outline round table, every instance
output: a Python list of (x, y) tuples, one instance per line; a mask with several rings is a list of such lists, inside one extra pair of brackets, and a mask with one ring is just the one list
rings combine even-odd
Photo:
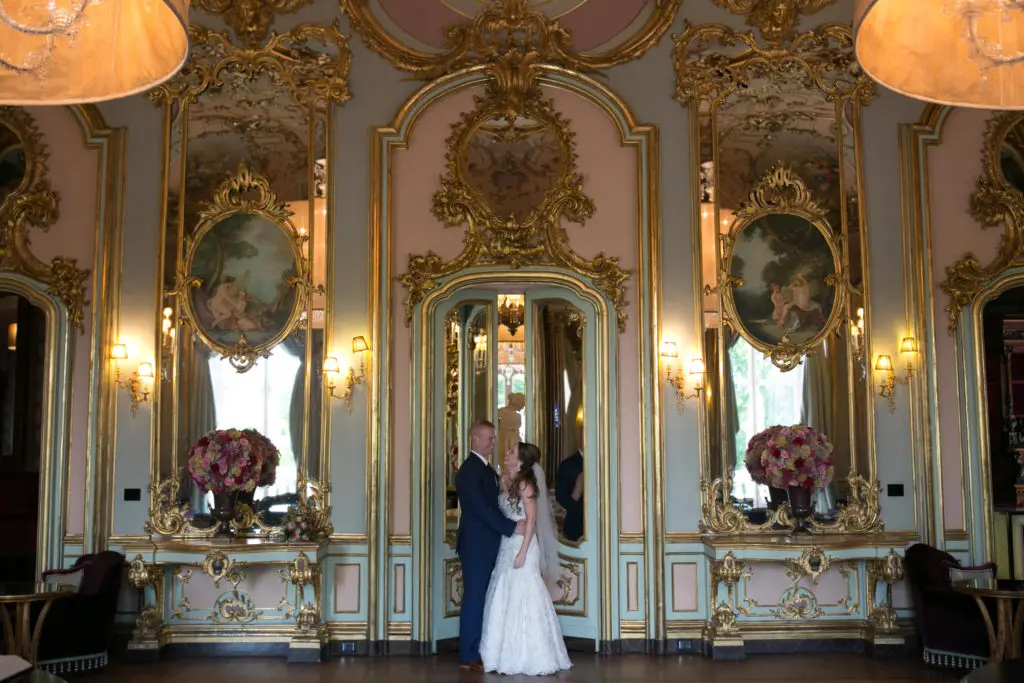
[[(34, 666), (37, 664), (36, 653), (44, 621), (54, 599), (74, 594), (76, 589), (70, 585), (53, 582), (37, 582), (35, 583), (0, 583), (0, 622), (3, 628), (6, 653), (20, 657)], [(33, 628), (31, 622), (31, 605), (35, 602), (45, 602)], [(10, 605), (15, 606), (15, 618), (12, 623)]]
[[(962, 581), (953, 582), (952, 586), (956, 591), (974, 597), (981, 611), (986, 627), (990, 644), (990, 663), (996, 664), (1003, 661), (1016, 659), (1021, 656), (1022, 629), (1024, 629), (1024, 582), (979, 578)], [(996, 601), (997, 620), (995, 626), (984, 602), (984, 597)], [(1014, 602), (1019, 603), (1014, 615)]]

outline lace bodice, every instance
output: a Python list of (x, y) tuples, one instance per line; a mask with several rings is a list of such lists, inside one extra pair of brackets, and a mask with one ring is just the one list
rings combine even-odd
[(507, 494), (501, 493), (499, 496), (499, 507), (504, 515), (508, 518), (514, 521), (524, 520), (526, 517), (525, 510), (521, 499), (513, 503)]

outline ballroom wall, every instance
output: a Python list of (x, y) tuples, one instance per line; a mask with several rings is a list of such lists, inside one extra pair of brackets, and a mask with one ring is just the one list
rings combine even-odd
[[(675, 339), (686, 359), (701, 347), (695, 273), (690, 112), (673, 98), (672, 36), (684, 30), (682, 14), (693, 24), (718, 22), (744, 29), (745, 21), (710, 2), (689, 2), (661, 42), (637, 60), (610, 68), (592, 86), (620, 101), (636, 124), (654, 127), (655, 174), (636, 174), (638, 150), (626, 144), (607, 110), (563, 89), (546, 89), (576, 134), (585, 191), (596, 200), (597, 213), (584, 227), (568, 226), (569, 243), (588, 256), (602, 249), (632, 271), (626, 294), (628, 322), (618, 341), (616, 479), (610, 486), (612, 535), (620, 563), (609, 578), (621, 618), (614, 627), (615, 640), (665, 640), (669, 621), (686, 634), (712, 618), (717, 593), (710, 574), (716, 559), (700, 538), (701, 410), (678, 411), (652, 355), (662, 339)], [(870, 547), (880, 557), (917, 539), (937, 544), (974, 563), (986, 559), (987, 548), (969, 540), (983, 525), (960, 492), (978, 483), (982, 460), (962, 450), (964, 424), (958, 404), (977, 400), (962, 388), (963, 375), (938, 371), (957, 364), (957, 338), (945, 333), (947, 296), (940, 288), (945, 269), (969, 250), (989, 260), (999, 245), (998, 232), (981, 230), (966, 210), (980, 163), (987, 112), (958, 111), (945, 115), (883, 89), (864, 109), (861, 140), (870, 289), (868, 357), (896, 353), (900, 338), (913, 333), (921, 342), (922, 376), (897, 390), (894, 413), (880, 397), (873, 401), (872, 435), (886, 539)], [(121, 548), (144, 539), (155, 422), (150, 403), (132, 417), (126, 392), (116, 391), (116, 415), (99, 408), (114, 394), (107, 355), (115, 339), (130, 347), (129, 367), (154, 358), (160, 337), (161, 289), (151, 266), (159, 257), (163, 146), (160, 109), (140, 96), (98, 105), (88, 118), (77, 108), (29, 110), (50, 149), (50, 182), (61, 197), (61, 217), (49, 231), (32, 234), (39, 257), (71, 256), (92, 269), (83, 331), (75, 335), (65, 502), (50, 504), (63, 518), (63, 564), (102, 547)], [(432, 101), (401, 148), (391, 152), (389, 209), (394, 212), (389, 253), (378, 253), (373, 234), (380, 207), (371, 190), (372, 129), (391, 126), (422, 86), (363, 45), (342, 19), (352, 54), (351, 100), (336, 108), (332, 140), (334, 212), (333, 307), (328, 347), (342, 350), (355, 335), (374, 335), (374, 260), (386, 261), (397, 277), (410, 254), (431, 249), (450, 258), (460, 247), (463, 229), (443, 227), (428, 211), (444, 167), (444, 139), (479, 89), (466, 88)], [(392, 355), (389, 480), (378, 481), (373, 436), (382, 407), (372, 405), (374, 377), (356, 389), (353, 411), (329, 400), (332, 519), (335, 535), (324, 555), (324, 620), (349, 623), (340, 637), (352, 640), (416, 639), (410, 630), (388, 628), (428, 585), (402, 549), (414, 526), (411, 398), (406, 358), (412, 341), (403, 321), (402, 289), (394, 282), (390, 300), (392, 338), (381, 341)], [(648, 222), (655, 230), (656, 301), (647, 328), (642, 328), (638, 196), (655, 189)], [(772, 604), (789, 585), (781, 554), (758, 571), (748, 593), (760, 604)], [(810, 588), (822, 603), (841, 605), (851, 584), (836, 570)], [(842, 2), (802, 20), (801, 28), (850, 19)], [(387, 486), (387, 528), (374, 530), (371, 490)], [(322, 7), (276, 18), (279, 31), (303, 21), (322, 20)], [(902, 619), (909, 617), (906, 589), (897, 584), (894, 605)], [(258, 601), (276, 601), (277, 584), (252, 587)], [(193, 21), (223, 28), (222, 19), (194, 12)], [(369, 604), (369, 595), (390, 594), (390, 607)], [(374, 532), (392, 539), (373, 549)], [(142, 491), (141, 500), (127, 500), (130, 489)], [(638, 594), (661, 598), (645, 602), (638, 607)]]

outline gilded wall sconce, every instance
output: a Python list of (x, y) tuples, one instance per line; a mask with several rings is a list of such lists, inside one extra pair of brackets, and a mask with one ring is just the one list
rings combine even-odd
[(110, 357), (114, 364), (114, 382), (119, 388), (127, 390), (131, 396), (131, 410), (133, 418), (136, 416), (138, 407), (141, 403), (149, 402), (151, 393), (152, 384), (155, 378), (152, 364), (147, 362), (141, 362), (131, 376), (125, 379), (120, 378), (120, 361), (129, 359), (126, 344), (119, 343), (112, 346)]
[(365, 353), (370, 350), (364, 336), (357, 336), (352, 339), (352, 354), (358, 354), (360, 358), (358, 376), (353, 367), (349, 367), (342, 381), (342, 388), (339, 394), (335, 391), (338, 387), (338, 378), (341, 373), (339, 361), (336, 357), (328, 357), (324, 359), (323, 369), (327, 379), (327, 387), (332, 397), (344, 400), (347, 412), (351, 412), (354, 386), (362, 384), (365, 377)]
[(900, 346), (900, 354), (906, 358), (906, 374), (903, 378), (896, 375), (891, 357), (886, 354), (879, 355), (875, 364), (875, 370), (879, 375), (879, 396), (888, 399), (890, 413), (895, 411), (894, 393), (897, 383), (906, 386), (915, 374), (914, 358), (919, 351), (917, 340), (912, 336), (907, 336), (902, 339)]
[(686, 392), (686, 379), (681, 370), (677, 369), (673, 375), (671, 361), (678, 358), (678, 350), (675, 342), (662, 342), (660, 354), (663, 359), (667, 359), (665, 368), (666, 380), (675, 390), (678, 411), (682, 413), (684, 409), (684, 400), (692, 398), (697, 398), (703, 394), (703, 379), (706, 369), (703, 359), (699, 358), (690, 359), (689, 374), (694, 386), (692, 393)]

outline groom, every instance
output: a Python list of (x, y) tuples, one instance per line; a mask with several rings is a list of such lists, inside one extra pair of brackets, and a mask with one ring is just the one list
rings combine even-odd
[(509, 520), (498, 507), (499, 476), (489, 462), (495, 446), (495, 428), (491, 422), (480, 420), (472, 426), (470, 436), (470, 453), (458, 470), (455, 480), (461, 514), (456, 545), (456, 550), (461, 562), (463, 578), (463, 594), (460, 616), (460, 668), (483, 671), (479, 651), (482, 630), (485, 601), (491, 574), (494, 568), (502, 536), (524, 533), (525, 522)]

